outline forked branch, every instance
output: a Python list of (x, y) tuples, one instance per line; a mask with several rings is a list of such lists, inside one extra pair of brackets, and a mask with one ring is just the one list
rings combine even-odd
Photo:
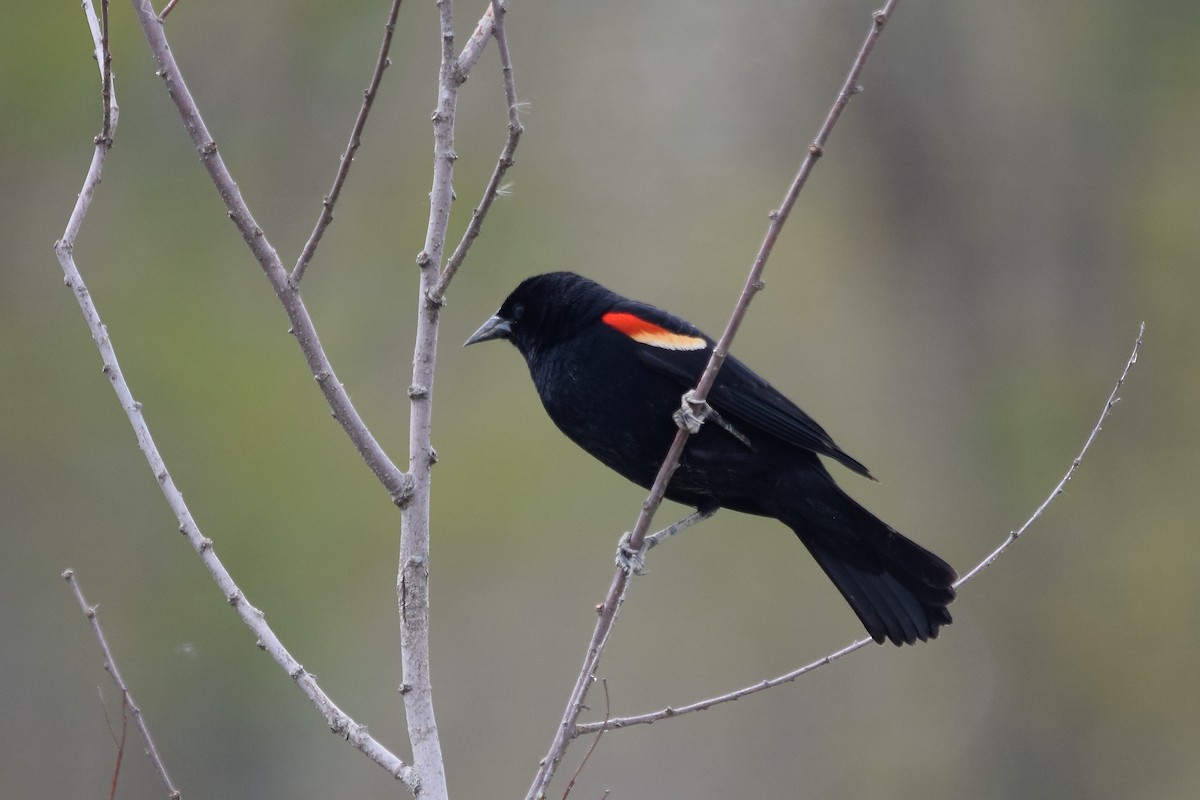
[(148, 0), (132, 0), (136, 14), (158, 68), (158, 75), (162, 79), (206, 170), (224, 202), (228, 216), (235, 225), (267, 278), (284, 309), (311, 373), (321, 389), (334, 416), (395, 504), (401, 506), (407, 502), (412, 488), (410, 478), (396, 466), (376, 440), (356, 410), (345, 388), (338, 379), (320, 341), (313, 320), (270, 241), (257, 223), (224, 162), (177, 64), (165, 34), (164, 26)]
[[(123, 705), (133, 716), (146, 748), (146, 753), (155, 771), (166, 788), (170, 800), (178, 800), (180, 793), (171, 780), (151, 735), (147, 724), (142, 714), (121, 674), (99, 623), (95, 608), (87, 603), (75, 578), (74, 571), (68, 569), (63, 574), (100, 647), (104, 660), (104, 667), (112, 679), (122, 697)], [(112, 781), (114, 791), (116, 783), (116, 773)]]
[[(104, 65), (109, 63), (100, 28), (90, 2), (84, 2), (95, 45), (106, 91), (105, 135), (97, 136), (95, 152), (81, 191), (62, 237), (55, 247), (68, 287), (72, 289), (102, 359), (103, 368), (133, 429), (140, 448), (178, 522), (180, 532), (186, 536), (230, 604), (256, 636), (259, 647), (270, 654), (322, 714), (332, 730), (340, 735), (402, 782), (414, 794), (420, 785), (413, 770), (369, 735), (364, 727), (342, 712), (318, 686), (315, 679), (287, 650), (265, 621), (263, 613), (251, 605), (216, 555), (212, 541), (202, 534), (164, 462), (144, 418), (142, 405), (135, 400), (118, 361), (115, 349), (74, 259), (74, 244), (100, 180), (103, 164), (116, 130), (117, 108), (112, 91), (111, 72), (105, 73)], [(173, 80), (178, 76), (161, 31), (161, 23), (147, 4), (135, 1), (134, 5), (158, 55), (166, 53)], [(189, 113), (195, 109), (180, 77), (173, 85), (184, 90)], [(189, 117), (203, 129), (198, 112)], [(395, 496), (399, 496), (403, 481), (397, 479)]]
[[(673, 718), (742, 698), (796, 679), (831, 663), (872, 643), (872, 639), (864, 638), (800, 668), (734, 691), (678, 707), (668, 707), (644, 714), (611, 718), (599, 722), (577, 725), (576, 736), (640, 724), (649, 724), (665, 719)], [(1051, 492), (1024, 523), (1009, 535), (1001, 545), (955, 583), (955, 588), (961, 587), (993, 563), (1017, 541), (1042, 515), (1054, 500), (1062, 494), (1067, 483), (1075, 474), (1119, 399), (1118, 394), (1139, 354), (1145, 327), (1144, 322), (1140, 327), (1131, 353), (1093, 428), (1065, 474)]]
[(520, 119), (512, 63), (504, 28), (506, 5), (496, 0), (492, 0), (489, 10), (493, 24), (493, 33), (499, 52), (509, 117), (508, 136), (499, 156), (495, 168), (462, 238), (442, 269), (438, 282), (431, 292), (431, 300), (436, 303), (442, 302), (447, 288), (480, 232), (483, 222), (495, 199), (501, 193), (501, 184), (508, 170), (514, 163), (514, 156), (523, 128)]

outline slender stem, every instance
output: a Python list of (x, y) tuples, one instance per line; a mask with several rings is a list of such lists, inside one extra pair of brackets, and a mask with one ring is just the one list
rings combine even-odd
[[(583, 724), (576, 726), (576, 736), (640, 724), (647, 724), (701, 710), (739, 699), (796, 679), (862, 648), (874, 640), (863, 638), (812, 663), (776, 677), (727, 693), (679, 707), (667, 707), (650, 713), (607, 719), (601, 722)], [(1066, 484), (1075, 474), (1113, 409), (1119, 401), (1118, 393), (1137, 360), (1146, 326), (1142, 323), (1131, 353), (1097, 420), (1080, 451), (1060, 481), (1020, 528), (1012, 532), (999, 547), (955, 583), (955, 588), (961, 587), (989, 566), (1013, 545), (1063, 492)]]
[[(146, 754), (172, 800), (177, 800), (181, 795), (169, 777), (164, 762), (159, 754), (141, 710), (135, 701), (119, 670), (100, 625), (95, 608), (88, 605), (76, 580), (73, 570), (67, 569), (62, 576), (67, 582), (91, 628), (103, 654), (105, 670), (109, 673), (122, 697), (122, 702), (133, 716), (146, 748)], [(115, 794), (116, 776), (114, 773), (113, 788)]]
[(1097, 422), (1091, 431), (1082, 448), (1065, 474), (1050, 494), (1027, 520), (1016, 530), (1011, 532), (1004, 542), (983, 560), (954, 584), (956, 589), (966, 583), (992, 564), (1012, 546), (1043, 513), (1056, 498), (1062, 494), (1066, 486), (1080, 466), (1083, 458), (1100, 432), (1103, 424), (1112, 410), (1119, 401), (1118, 394), (1137, 359), (1143, 341), (1145, 326), (1144, 321), (1140, 326), (1133, 348), (1124, 368), (1108, 398)]
[(102, 97), (103, 113), (101, 138), (108, 144), (112, 145), (114, 124), (113, 116), (115, 104), (112, 98), (114, 89), (113, 84), (112, 59), (110, 46), (109, 9), (109, 0), (101, 0), (101, 14), (100, 65), (102, 76)]
[(353, 126), (347, 147), (342, 156), (330, 191), (323, 200), (318, 220), (290, 275), (290, 282), (293, 288), (298, 287), (326, 229), (333, 219), (333, 210), (339, 198), (355, 155), (361, 143), (361, 136), (381, 82), (384, 70), (390, 65), (389, 53), (402, 0), (393, 0), (388, 16), (380, 49), (368, 87), (363, 94), (363, 101)]
[[(763, 288), (762, 274), (780, 232), (817, 161), (823, 154), (827, 140), (849, 101), (858, 91), (858, 82), (870, 54), (898, 0), (888, 0), (883, 9), (873, 13), (870, 29), (835, 100), (808, 151), (779, 208), (771, 213), (767, 230), (726, 328), (718, 341), (696, 388), (684, 396), (684, 410), (699, 416), (705, 408), (705, 401), (754, 295)], [(599, 608), (599, 617), (579, 675), (548, 753), (542, 760), (526, 800), (534, 800), (543, 797), (558, 765), (576, 731), (576, 723), (626, 592), (629, 575), (618, 568), (604, 602)], [(650, 527), (654, 515), (663, 500), (667, 486), (677, 467), (690, 432), (682, 423), (666, 455), (629, 539), (630, 549), (639, 549)]]

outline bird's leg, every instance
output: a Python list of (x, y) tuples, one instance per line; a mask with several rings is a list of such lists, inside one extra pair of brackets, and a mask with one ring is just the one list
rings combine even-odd
[(718, 509), (714, 508), (700, 509), (670, 526), (645, 537), (639, 550), (633, 549), (629, 543), (632, 533), (626, 532), (620, 539), (616, 554), (616, 565), (628, 574), (640, 575), (645, 574), (645, 556), (647, 551), (685, 529), (714, 515)]
[(735, 428), (711, 406), (705, 401), (698, 401), (694, 390), (690, 390), (683, 395), (680, 408), (674, 412), (673, 417), (678, 427), (685, 429), (692, 435), (697, 434), (704, 423), (711, 420), (747, 447), (753, 449), (751, 442), (748, 437)]

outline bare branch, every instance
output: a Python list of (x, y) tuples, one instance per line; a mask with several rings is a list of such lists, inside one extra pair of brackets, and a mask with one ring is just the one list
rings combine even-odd
[(91, 0), (82, 4), (94, 45), (94, 56), (101, 74), (102, 94), (105, 105), (103, 115), (104, 121), (101, 133), (94, 140), (95, 148), (90, 166), (62, 237), (54, 246), (60, 260), (70, 259), (76, 238), (91, 202), (99, 185), (105, 159), (112, 145), (119, 118), (119, 107), (112, 87), (111, 68), (106, 72), (104, 65), (110, 62), (110, 56), (106, 49), (105, 38)]
[[(854, 642), (846, 647), (798, 669), (741, 689), (680, 707), (667, 707), (654, 712), (633, 716), (613, 718), (600, 722), (577, 725), (576, 736), (640, 724), (647, 724), (697, 711), (705, 710), (719, 704), (736, 700), (796, 679), (833, 662), (872, 643), (869, 637)], [(1086, 439), (1084, 445), (1058, 484), (1020, 528), (1012, 532), (1000, 546), (954, 584), (958, 589), (989, 566), (1015, 543), (1062, 493), (1066, 484), (1073, 476), (1098, 435), (1108, 416), (1119, 401), (1118, 394), (1138, 356), (1146, 326), (1142, 323), (1131, 353), (1095, 425)]]
[[(146, 752), (155, 771), (166, 788), (171, 799), (178, 800), (180, 793), (171, 780), (155, 745), (147, 725), (140, 710), (122, 677), (99, 623), (95, 608), (88, 605), (75, 578), (73, 570), (68, 569), (63, 574), (92, 630), (103, 654), (105, 670), (109, 673), (122, 697), (122, 704), (127, 707), (132, 714), (146, 747)], [(114, 796), (120, 767), (120, 755), (119, 755), (112, 782), (111, 792)], [(123, 716), (122, 735), (119, 748), (123, 751), (124, 739), (124, 712)]]
[(434, 291), (439, 282), (449, 220), (454, 199), (453, 178), (455, 160), (454, 133), (458, 91), (496, 27), (491, 2), (460, 56), (455, 54), (451, 0), (438, 0), (441, 46), (437, 105), (433, 114), (434, 158), (429, 218), (424, 245), (416, 260), (420, 277), (418, 316), (410, 387), (409, 472), (412, 488), (410, 501), (402, 508), (401, 546), (397, 585), (401, 632), (401, 657), (404, 676), (403, 691), (414, 764), (422, 778), (422, 794), (434, 800), (442, 800), (448, 795), (429, 679), (429, 568), (431, 471), (437, 457), (431, 441), (433, 395), (440, 311), (445, 299)]
[[(567, 800), (579, 777), (591, 756), (596, 749), (606, 729), (601, 729), (597, 733), (591, 744), (581, 760), (573, 775), (568, 782), (562, 796), (562, 800)], [(605, 723), (611, 718), (610, 698), (606, 679), (602, 679), (601, 683), (604, 691), (605, 703)]]
[(509, 115), (508, 135), (492, 175), (484, 191), (481, 201), (473, 211), (472, 217), (460, 242), (442, 270), (441, 275), (431, 294), (431, 300), (439, 303), (443, 300), (447, 288), (481, 229), (483, 221), (498, 193), (502, 181), (509, 168), (515, 163), (513, 157), (523, 130), (520, 120), (511, 60), (503, 23), (507, 7), (498, 0), (492, 0), (489, 10), (492, 14), (494, 33), (500, 57)]
[[(447, 795), (444, 768), (433, 705), (429, 669), (429, 568), (431, 471), (437, 457), (431, 442), (433, 393), (440, 311), (444, 300), (432, 294), (439, 277), (453, 199), (453, 170), (457, 155), (454, 149), (454, 129), (458, 91), (469, 70), (455, 53), (451, 0), (438, 0), (441, 46), (437, 104), (433, 114), (434, 158), (429, 218), (424, 245), (416, 260), (420, 273), (419, 305), (410, 388), (409, 468), (412, 490), (410, 500), (402, 509), (400, 560), (397, 581), (397, 595), (400, 614), (403, 691), (414, 763), (423, 780), (422, 792), (434, 800), (443, 800)], [(468, 45), (473, 65), (491, 33), (491, 4)]]
[(216, 555), (212, 541), (203, 535), (169, 472), (144, 419), (142, 404), (134, 399), (121, 369), (105, 326), (79, 273), (69, 250), (61, 245), (59, 250), (67, 284), (73, 291), (104, 362), (104, 370), (129, 420), (144, 456), (179, 524), (179, 531), (186, 536), (230, 604), (257, 638), (259, 647), (269, 653), (324, 716), (331, 729), (400, 780), (415, 794), (418, 784), (414, 771), (367, 734), (366, 730), (338, 708), (283, 645), (265, 621), (263, 612), (251, 605)]
[[(779, 208), (770, 214), (770, 223), (726, 328), (718, 341), (696, 388), (684, 395), (683, 410), (688, 417), (702, 417), (706, 398), (754, 295), (763, 288), (762, 275), (777, 238), (826, 143), (849, 100), (858, 92), (858, 81), (877, 40), (896, 6), (897, 0), (888, 0), (883, 9), (873, 13), (870, 29), (833, 104), (808, 151)], [(615, 574), (607, 596), (600, 608), (599, 617), (580, 673), (549, 751), (540, 763), (538, 772), (527, 795), (527, 800), (542, 798), (557, 766), (575, 733), (577, 720), (626, 591), (629, 575), (619, 568)], [(629, 547), (635, 551), (640, 549), (691, 433), (682, 419), (679, 430), (664, 460), (629, 538)]]
[[(332, 730), (386, 769), (415, 793), (420, 785), (414, 771), (367, 734), (366, 730), (340, 710), (319, 687), (314, 679), (286, 649), (266, 623), (262, 612), (250, 604), (216, 555), (211, 540), (203, 536), (166, 466), (144, 419), (142, 405), (135, 400), (122, 371), (110, 338), (73, 258), (74, 242), (99, 181), (105, 156), (112, 142), (99, 136), (95, 153), (81, 192), (63, 235), (55, 249), (64, 272), (66, 285), (72, 290), (102, 358), (103, 368), (134, 431), (138, 444), (179, 524), (179, 529), (188, 539), (230, 604), (258, 638), (258, 645), (272, 656), (323, 715)], [(147, 4), (138, 4), (139, 17), (148, 12), (148, 24), (161, 31), (161, 26)], [(85, 4), (94, 38), (100, 51), (98, 28), (90, 4)], [(115, 132), (117, 114), (114, 100), (110, 134)]]
[[(493, 6), (490, 1), (476, 27), (457, 59), (459, 69), (464, 79), (468, 75), (482, 55), (485, 45), (493, 35), (495, 20)], [(507, 0), (503, 0), (500, 4), (503, 10), (507, 10)]]
[(72, 288), (104, 363), (104, 370), (134, 430), (139, 446), (179, 524), (179, 532), (186, 536), (231, 606), (256, 636), (258, 646), (272, 656), (322, 714), (332, 730), (404, 783), (410, 791), (417, 792), (418, 782), (415, 772), (370, 736), (365, 728), (347, 715), (319, 688), (315, 678), (292, 656), (265, 621), (263, 612), (251, 605), (215, 553), (212, 540), (203, 535), (169, 472), (144, 419), (142, 405), (134, 399), (121, 369), (107, 331), (68, 250), (63, 264), (67, 285)]
[[(121, 691), (121, 730), (119, 738), (114, 734), (105, 709), (105, 717), (109, 727), (110, 734), (117, 746), (117, 752), (112, 779), (110, 783), (110, 800), (115, 800), (127, 737), (129, 706), (129, 696), (127, 691)], [(168, 781), (168, 789), (170, 792), (170, 785)], [(174, 792), (170, 796), (175, 797)]]
[(311, 371), (332, 410), (334, 417), (343, 428), (369, 467), (388, 492), (392, 502), (399, 506), (406, 504), (412, 482), (389, 458), (358, 414), (325, 353), (312, 320), (297, 290), (292, 285), (278, 255), (257, 223), (223, 161), (181, 73), (166, 38), (162, 23), (148, 0), (131, 0), (169, 95), (174, 103), (209, 175), (219, 192), (229, 215), (264, 272), (291, 323), (290, 332), (296, 337)]
[(1016, 530), (1011, 532), (1005, 541), (986, 558), (955, 583), (956, 589), (966, 583), (992, 564), (1020, 538), (1027, 530), (1045, 511), (1056, 498), (1063, 493), (1065, 486), (1074, 475), (1081, 463), (1083, 458), (1100, 432), (1103, 424), (1112, 410), (1119, 401), (1118, 394), (1137, 359), (1144, 335), (1145, 323), (1142, 322), (1131, 353), (1124, 368), (1107, 400), (1100, 416), (1080, 451), (1063, 477), (1050, 494), (1027, 520)]
[(112, 60), (109, 36), (109, 0), (101, 0), (101, 35), (99, 49), (101, 61), (100, 66), (102, 77), (102, 98), (103, 114), (101, 139), (111, 146), (113, 137), (115, 101), (113, 99), (113, 77), (111, 65)]
[(331, 189), (324, 199), (318, 220), (290, 275), (290, 282), (293, 288), (298, 287), (326, 229), (333, 219), (333, 209), (340, 195), (356, 152), (361, 144), (361, 137), (385, 70), (390, 64), (389, 53), (402, 0), (393, 0), (385, 27), (385, 31), (375, 66), (368, 87), (363, 94), (363, 102), (352, 129), (347, 147), (343, 154)]

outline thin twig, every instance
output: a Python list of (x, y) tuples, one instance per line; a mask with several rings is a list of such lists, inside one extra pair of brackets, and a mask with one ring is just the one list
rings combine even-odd
[[(720, 704), (736, 700), (796, 679), (864, 647), (874, 640), (863, 638), (842, 649), (798, 669), (741, 689), (680, 707), (669, 707), (645, 714), (610, 719), (600, 722), (577, 725), (576, 734), (582, 735), (640, 724), (650, 724), (657, 721), (707, 709)], [(1137, 360), (1146, 326), (1142, 323), (1131, 353), (1095, 424), (1081, 449), (1062, 478), (1052, 491), (1020, 528), (1012, 532), (1000, 546), (954, 584), (956, 589), (971, 580), (1003, 554), (1039, 519), (1053, 501), (1062, 494), (1066, 484), (1075, 474), (1110, 413), (1119, 401), (1118, 393)]]
[(293, 288), (298, 287), (326, 229), (333, 219), (333, 209), (340, 195), (356, 152), (360, 145), (363, 131), (382, 79), (383, 72), (390, 64), (389, 53), (402, 0), (393, 0), (388, 16), (380, 49), (368, 87), (363, 93), (363, 101), (352, 129), (347, 147), (342, 156), (330, 191), (323, 200), (318, 220), (290, 275), (290, 282)]
[(499, 193), (501, 184), (508, 169), (515, 163), (513, 157), (523, 130), (520, 120), (511, 60), (504, 28), (504, 18), (507, 10), (506, 5), (498, 0), (491, 0), (491, 5), (494, 33), (500, 57), (509, 116), (508, 135), (490, 179), (466, 229), (461, 240), (445, 265), (431, 296), (433, 302), (441, 302), (449, 285), (481, 229), (484, 220), (493, 202)]
[[(898, 0), (888, 0), (883, 9), (873, 13), (870, 29), (835, 100), (808, 151), (779, 208), (770, 214), (770, 223), (726, 328), (715, 346), (696, 388), (684, 396), (684, 408), (693, 415), (701, 415), (705, 407), (705, 401), (753, 297), (763, 287), (762, 274), (780, 232), (817, 161), (823, 154), (829, 136), (851, 98), (858, 93), (858, 82), (870, 54), (884, 27), (894, 10)], [(551, 779), (576, 730), (576, 722), (582, 710), (588, 689), (626, 593), (629, 575), (618, 567), (604, 602), (578, 678), (549, 751), (543, 758), (526, 800), (542, 798)], [(690, 435), (688, 428), (682, 422), (645, 501), (629, 540), (630, 549), (640, 549)]]
[[(113, 774), (110, 784), (110, 800), (115, 800), (127, 737), (127, 733), (129, 710), (129, 695), (127, 691), (121, 691), (121, 730), (119, 739), (112, 729), (111, 724), (105, 709), (105, 718), (110, 734), (117, 746), (117, 753), (114, 765)], [(167, 789), (170, 790), (170, 784)]]
[(113, 88), (112, 59), (110, 45), (109, 6), (109, 0), (101, 0), (101, 38), (100, 42), (102, 83), (102, 102), (103, 108), (102, 131), (100, 136), (109, 147), (113, 144), (113, 111), (115, 104), (113, 100)]
[[(579, 777), (591, 756), (596, 749), (606, 729), (600, 729), (592, 742), (566, 786), (561, 800), (567, 800)], [(611, 718), (610, 698), (606, 679), (602, 679), (601, 683), (604, 691), (605, 703), (605, 723)]]
[(177, 4), (180, 0), (170, 0), (164, 8), (164, 9), (159, 16), (159, 21), (164, 21), (168, 15), (173, 9)]
[(100, 72), (102, 97), (105, 104), (101, 134), (94, 139), (95, 147), (92, 160), (63, 236), (54, 246), (60, 260), (71, 260), (74, 243), (91, 202), (100, 183), (104, 163), (112, 145), (119, 119), (119, 108), (109, 71), (107, 74), (104, 66), (110, 59), (102, 29), (91, 0), (86, 0), (82, 5), (94, 45), (93, 54)]
[[(146, 753), (172, 800), (178, 800), (180, 793), (169, 777), (164, 763), (158, 752), (143, 716), (120, 672), (99, 623), (95, 608), (88, 605), (75, 578), (73, 570), (67, 569), (62, 576), (68, 583), (98, 642), (104, 658), (104, 667), (109, 673), (122, 697), (123, 706), (127, 706), (135, 721), (146, 747)], [(119, 754), (112, 782), (112, 792), (114, 796), (120, 767), (120, 754)], [(124, 719), (121, 741), (122, 752), (124, 741)]]
[(290, 283), (288, 273), (263, 231), (257, 224), (238, 187), (228, 170), (189, 90), (166, 38), (164, 28), (148, 0), (131, 0), (158, 68), (158, 73), (178, 111), (203, 164), (220, 195), (230, 217), (265, 274), (291, 322), (290, 332), (296, 337), (311, 372), (321, 389), (336, 419), (345, 431), (368, 466), (388, 492), (392, 502), (400, 507), (405, 503), (411, 490), (411, 480), (391, 460), (362, 420), (335, 372), (322, 346), (314, 324), (298, 292)]
[[(230, 604), (257, 637), (259, 647), (271, 655), (322, 714), (331, 729), (389, 772), (414, 793), (420, 788), (415, 771), (370, 736), (364, 727), (342, 712), (319, 687), (314, 679), (286, 649), (265, 621), (263, 612), (251, 605), (216, 555), (212, 541), (203, 535), (168, 470), (145, 421), (141, 403), (135, 400), (121, 368), (112, 342), (73, 258), (74, 243), (100, 179), (104, 158), (112, 144), (102, 140), (96, 142), (96, 150), (82, 189), (63, 235), (55, 247), (68, 287), (72, 289), (102, 359), (103, 368), (133, 429), (139, 446), (179, 524), (179, 531), (186, 536)], [(149, 15), (144, 24), (161, 31), (161, 25), (147, 5), (135, 1), (140, 16)], [(99, 51), (99, 28), (89, 4), (85, 3), (91, 29)], [(117, 117), (114, 99), (111, 131), (115, 132)], [(181, 79), (174, 87), (182, 87)]]
[(1083, 447), (1061, 480), (1028, 520), (1016, 530), (1011, 532), (1005, 541), (993, 552), (954, 584), (956, 589), (988, 567), (1017, 541), (1063, 491), (1079, 467), (1084, 456), (1100, 432), (1103, 424), (1111, 411), (1119, 401), (1118, 394), (1137, 359), (1144, 335), (1146, 323), (1142, 322), (1131, 353), (1124, 368), (1106, 402), (1100, 417), (1087, 438)]

